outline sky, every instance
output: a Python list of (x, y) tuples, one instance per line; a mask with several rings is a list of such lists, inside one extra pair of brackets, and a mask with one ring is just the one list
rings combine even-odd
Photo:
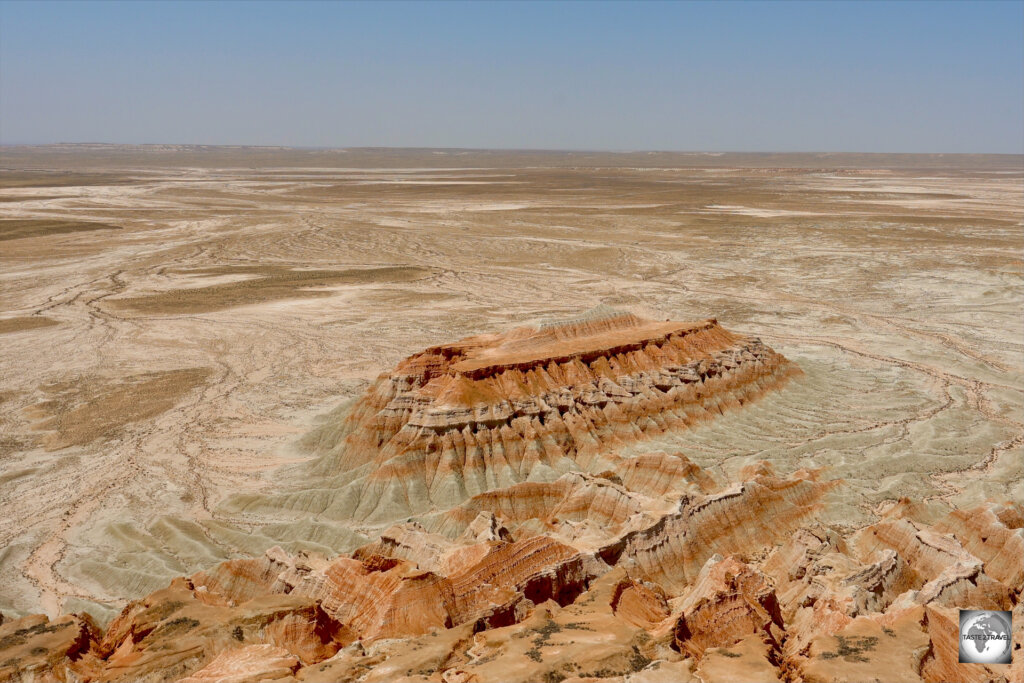
[(0, 144), (81, 142), (270, 145), (321, 147), (373, 146), (611, 150), (927, 152), (1024, 153), (1024, 2), (629, 2), (282, 3), (270, 2), (0, 2)]

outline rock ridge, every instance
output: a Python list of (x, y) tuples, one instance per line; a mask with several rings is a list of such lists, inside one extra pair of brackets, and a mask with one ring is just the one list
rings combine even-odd
[(695, 323), (645, 320), (629, 313), (602, 311), (597, 315), (558, 325), (519, 328), (503, 334), (482, 335), (431, 348), (406, 358), (390, 373), (381, 376), (332, 430), (332, 437), (317, 444), (328, 453), (315, 468), (319, 477), (359, 471), (361, 479), (343, 506), (350, 518), (376, 522), (452, 507), (472, 497), (526, 481), (550, 481), (571, 470), (601, 471), (621, 447), (654, 435), (686, 427), (736, 408), (785, 382), (800, 369), (756, 338), (729, 333), (714, 318)]

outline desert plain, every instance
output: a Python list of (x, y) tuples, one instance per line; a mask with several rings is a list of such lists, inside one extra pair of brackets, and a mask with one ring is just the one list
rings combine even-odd
[[(1014, 610), (1016, 673), (1024, 672), (1021, 649), (1024, 519), (1024, 160), (1020, 156), (601, 153), (69, 145), (3, 148), (0, 152), (0, 606), (8, 632), (9, 676), (28, 669), (61, 677), (74, 666), (32, 660), (26, 614), (81, 615), (93, 641), (87, 679), (218, 680), (230, 675), (336, 680), (861, 680), (873, 670), (904, 680), (1013, 680), (1007, 667), (957, 664), (937, 646), (956, 607)], [(639, 436), (596, 445), (593, 459), (517, 471), (501, 488), (559, 483), (566, 490), (612, 487), (619, 501), (554, 513), (543, 505), (517, 517), (481, 503), (483, 491), (437, 487), (398, 508), (343, 499), (338, 492), (372, 477), (372, 452), (350, 468), (336, 458), (337, 426), (378, 380), (415, 353), (476, 335), (570, 323), (585, 326), (628, 313), (647, 321), (717, 321), (728, 333), (759, 340), (795, 368), (771, 386), (678, 426), (658, 424)], [(383, 616), (371, 625), (317, 597), (339, 635), (315, 652), (258, 629), (158, 664), (140, 654), (110, 668), (126, 645), (101, 642), (103, 629), (138, 617), (129, 604), (172, 585), (194, 597), (158, 598), (175, 605), (223, 587), (218, 609), (235, 609), (257, 593), (197, 578), (266, 557), (263, 574), (329, 572), (333, 557), (363, 562), (362, 574), (464, 576), (472, 562), (539, 537), (581, 556), (571, 591), (559, 565), (537, 565), (563, 588), (541, 591), (532, 573), (479, 611), (403, 631)], [(652, 565), (634, 540), (613, 542), (668, 517), (757, 489), (804, 491), (798, 499), (753, 498), (708, 527), (756, 529), (745, 544), (702, 530), (699, 548)], [(747, 616), (725, 628), (700, 610), (740, 595)], [(689, 473), (677, 482), (626, 476), (637, 461), (654, 455), (659, 472)]]

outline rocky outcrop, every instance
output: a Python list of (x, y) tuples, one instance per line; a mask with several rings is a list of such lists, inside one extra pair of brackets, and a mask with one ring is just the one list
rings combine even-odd
[(87, 680), (98, 673), (102, 666), (96, 651), (96, 641), (99, 633), (89, 616), (68, 615), (52, 621), (43, 615), (31, 615), (23, 618), (0, 623), (0, 681), (47, 683), (53, 681)]
[[(691, 324), (648, 321), (607, 313), (564, 324), (475, 337), (415, 354), (382, 379), (340, 420), (317, 433), (323, 455), (301, 510), (343, 515), (362, 534), (352, 553), (324, 555), (273, 548), (260, 557), (230, 559), (128, 604), (103, 631), (86, 615), (0, 621), (0, 681), (393, 681), (732, 681), (1019, 681), (1023, 665), (1024, 506), (1013, 502), (959, 511), (940, 501), (896, 501), (858, 529), (836, 526), (822, 512), (842, 485), (823, 471), (776, 472), (766, 461), (704, 469), (682, 453), (643, 452), (643, 438), (734, 408), (784, 381), (796, 369), (760, 342), (727, 332), (712, 320)], [(960, 664), (956, 660), (959, 607), (1015, 610), (1015, 668)]]
[(111, 623), (97, 649), (104, 660), (102, 680), (163, 681), (186, 676), (208, 665), (222, 652), (253, 644), (271, 645), (283, 649), (303, 663), (312, 663), (328, 658), (353, 639), (352, 633), (331, 617), (317, 601), (306, 597), (268, 592), (237, 604), (224, 596), (197, 587), (191, 579), (175, 579), (169, 587), (131, 604)]
[(515, 622), (525, 608), (550, 599), (560, 603), (569, 602), (582, 592), (595, 573), (596, 563), (569, 547), (539, 535), (520, 542), (487, 542), (468, 558), (483, 556), (447, 576), (425, 571), (406, 561), (374, 556), (362, 560), (340, 558), (331, 563), (321, 572), (309, 573), (292, 589), (292, 593), (315, 597), (330, 615), (346, 625), (365, 640), (415, 635), (472, 621), (490, 625)]
[(578, 522), (587, 521), (613, 528), (621, 526), (631, 518), (645, 512), (644, 497), (633, 495), (624, 487), (604, 478), (571, 471), (552, 483), (526, 482), (473, 497), (467, 504), (454, 509), (449, 515), (455, 524), (467, 524), (482, 511), (493, 513), (514, 526), (532, 520), (537, 520), (553, 527), (566, 520)]
[[(958, 607), (1011, 608), (1024, 624), (1016, 587), (1002, 581), (1015, 576), (1017, 559), (989, 551), (985, 562), (966, 549), (987, 548), (985, 538), (1005, 527), (999, 514), (951, 529), (950, 516), (921, 515), (910, 505), (851, 535), (815, 522), (815, 511), (832, 486), (803, 471), (782, 478), (759, 466), (748, 470), (749, 480), (706, 494), (684, 494), (671, 509), (640, 530), (627, 531), (613, 544), (584, 549), (545, 533), (517, 538), (500, 515), (483, 509), (458, 536), (434, 533), (413, 522), (393, 526), (351, 556), (333, 558), (271, 550), (263, 557), (228, 561), (130, 604), (102, 634), (87, 617), (69, 616), (51, 623), (40, 615), (0, 624), (2, 680), (339, 680), (595, 680), (727, 680), (744, 675), (758, 680), (861, 681), (885, 670), (887, 680), (1008, 682), (1013, 669), (957, 663)], [(541, 510), (548, 514), (562, 502), (555, 496)], [(1024, 646), (1024, 628), (1017, 624), (1014, 639)], [(595, 478), (638, 496), (607, 477)], [(513, 526), (522, 531), (528, 527), (520, 516)], [(567, 486), (562, 496), (571, 498), (579, 492)]]
[(642, 491), (651, 496), (660, 496), (674, 492), (710, 493), (719, 487), (709, 474), (689, 460), (683, 453), (677, 453), (670, 455), (663, 452), (641, 454), (635, 457), (624, 458), (616, 465), (616, 471), (622, 484), (631, 491)]
[[(318, 445), (331, 451), (316, 470), (322, 475), (369, 470), (353, 499), (343, 505), (354, 518), (374, 521), (420, 513), (432, 507), (449, 508), (475, 496), (528, 481), (548, 481), (576, 468), (597, 472), (614, 464), (605, 453), (649, 435), (686, 426), (742, 404), (779, 385), (799, 369), (758, 340), (729, 333), (713, 319), (696, 323), (656, 322), (613, 311), (603, 311), (578, 321), (475, 337), (428, 349), (403, 360), (392, 373), (381, 376), (330, 437), (341, 441), (332, 447), (321, 438)], [(650, 462), (636, 476), (659, 476)]]
[(771, 580), (755, 568), (732, 557), (726, 559), (716, 554), (703, 567), (691, 590), (682, 602), (680, 615), (674, 627), (674, 642), (677, 649), (700, 659), (709, 647), (727, 647), (738, 643), (750, 635), (756, 635), (778, 651), (784, 629), (780, 608)]
[(265, 644), (245, 646), (239, 649), (224, 651), (200, 670), (183, 679), (178, 683), (248, 683), (252, 681), (269, 682), (294, 680), (292, 676), (301, 666), (300, 660), (283, 648)]
[(670, 616), (670, 608), (665, 593), (658, 584), (651, 584), (626, 577), (618, 581), (615, 585), (610, 603), (613, 613), (619, 618), (635, 626), (647, 629), (652, 629)]
[(693, 498), (685, 497), (679, 501), (677, 509), (649, 527), (626, 535), (619, 541), (602, 549), (602, 557), (617, 559), (624, 555), (634, 562), (647, 578), (675, 591), (679, 591), (695, 579), (705, 561), (715, 554), (738, 554), (764, 547), (782, 538), (813, 517), (823, 496), (834, 484), (817, 482), (811, 473), (799, 472), (793, 477), (784, 479), (769, 475), (758, 476), (749, 481), (733, 485), (717, 493)]
[(1018, 595), (1024, 586), (1024, 521), (1020, 517), (1021, 506), (1001, 506), (993, 505), (964, 510), (954, 510), (935, 525), (936, 530), (954, 535), (966, 550), (984, 563), (986, 574), (1009, 587), (1015, 587)]

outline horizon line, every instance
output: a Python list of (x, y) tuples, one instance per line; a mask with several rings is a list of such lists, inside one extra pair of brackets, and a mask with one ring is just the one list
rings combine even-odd
[(896, 151), (774, 150), (767, 151), (741, 150), (653, 149), (608, 149), (524, 147), (457, 147), (374, 145), (342, 146), (312, 146), (268, 144), (196, 143), (151, 142), (143, 143), (102, 142), (80, 142), (60, 141), (43, 143), (0, 142), (0, 148), (28, 147), (33, 148), (60, 147), (110, 147), (133, 148), (162, 147), (282, 150), (338, 152), (382, 150), (397, 151), (434, 151), (529, 153), (594, 154), (674, 154), (707, 155), (743, 154), (756, 155), (798, 154), (817, 155), (890, 155), (913, 156), (989, 156), (1024, 157), (1024, 152), (948, 152), (940, 151), (918, 152)]

